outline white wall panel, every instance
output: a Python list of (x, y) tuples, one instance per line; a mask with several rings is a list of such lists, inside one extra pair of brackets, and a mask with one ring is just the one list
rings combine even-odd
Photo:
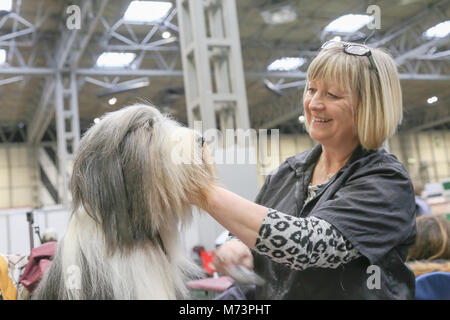
[[(30, 254), (30, 247), (29, 226), (26, 215), (27, 210), (28, 212), (32, 208), (25, 208), (19, 209), (0, 210), (0, 253), (15, 254)], [(69, 217), (69, 213), (67, 210), (53, 209), (48, 209), (46, 210), (38, 210), (34, 211), (34, 225), (39, 226), (41, 235), (49, 228), (54, 229), (58, 235), (58, 240), (60, 240), (64, 234), (66, 230)], [(34, 243), (34, 247), (40, 246), (40, 240), (36, 233), (33, 232)], [(7, 228), (7, 215), (9, 218), (9, 230)], [(9, 231), (9, 243), (7, 236), (8, 232)]]
[(30, 172), (28, 167), (13, 167), (10, 169), (11, 173), (11, 185), (13, 188), (18, 187), (28, 187), (32, 185)]
[(25, 145), (14, 145), (10, 148), (10, 152), (11, 166), (14, 167), (27, 167), (29, 164), (29, 158), (27, 152), (27, 146)]
[(0, 209), (4, 209), (9, 208), (11, 207), (11, 203), (10, 196), (11, 196), (10, 192), (9, 187), (0, 187)]
[(8, 252), (8, 243), (7, 224), (7, 217), (5, 216), (0, 215), (0, 253), (4, 253)]
[(0, 169), (2, 168), (6, 168), (8, 167), (7, 154), (7, 149), (4, 147), (0, 147)]
[(28, 207), (32, 206), (32, 188), (30, 187), (14, 187), (16, 188), (12, 188), (12, 207), (17, 208), (24, 207)]

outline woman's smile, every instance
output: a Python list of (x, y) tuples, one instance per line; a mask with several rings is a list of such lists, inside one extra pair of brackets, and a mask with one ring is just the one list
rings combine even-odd
[(312, 120), (312, 122), (317, 125), (322, 125), (327, 124), (333, 120), (329, 118), (324, 118), (314, 117), (313, 115)]

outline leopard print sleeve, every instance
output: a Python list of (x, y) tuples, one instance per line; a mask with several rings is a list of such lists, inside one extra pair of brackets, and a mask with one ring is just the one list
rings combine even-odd
[(256, 241), (255, 247), (255, 251), (263, 255), (268, 256), (271, 260), (285, 265), (292, 269), (299, 270), (304, 270), (311, 267), (326, 268), (335, 268), (361, 256), (357, 249), (335, 228), (330, 224), (324, 220), (314, 217), (300, 218), (291, 216), (269, 208), (269, 210), (259, 231), (259, 235)]

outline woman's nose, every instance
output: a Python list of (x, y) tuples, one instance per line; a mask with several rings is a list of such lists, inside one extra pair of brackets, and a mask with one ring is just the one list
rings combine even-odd
[(309, 108), (313, 110), (323, 110), (325, 106), (324, 105), (322, 98), (317, 94), (315, 94), (311, 99), (310, 101)]

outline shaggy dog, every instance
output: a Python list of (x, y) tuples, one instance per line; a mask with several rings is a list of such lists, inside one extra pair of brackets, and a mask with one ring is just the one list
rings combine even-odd
[(189, 222), (192, 215), (192, 199), (206, 202), (206, 192), (214, 182), (212, 162), (204, 158), (203, 138), (192, 130), (184, 127), (152, 107), (144, 105), (135, 105), (107, 114), (87, 131), (81, 141), (75, 159), (71, 182), (73, 208), (67, 231), (59, 246), (52, 263), (33, 296), (34, 299), (177, 299), (190, 297), (185, 282), (198, 271), (195, 264), (189, 260), (180, 242), (179, 228)]

